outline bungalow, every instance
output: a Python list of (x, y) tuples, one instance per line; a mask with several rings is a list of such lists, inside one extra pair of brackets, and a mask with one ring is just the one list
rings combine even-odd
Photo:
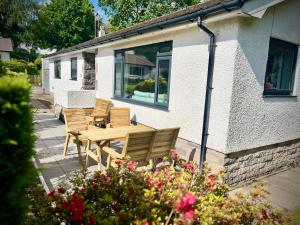
[(300, 0), (210, 0), (200, 4), (91, 40), (46, 56), (43, 60), (49, 61), (49, 90), (54, 93), (56, 107), (92, 107), (96, 97), (112, 99), (114, 105), (130, 107), (133, 120), (155, 128), (181, 127), (176, 149), (190, 159), (205, 160), (225, 167), (227, 183), (236, 184), (284, 169), (292, 165), (299, 165), (300, 159), (300, 72), (299, 52), (300, 36)]
[(0, 37), (0, 60), (4, 61), (9, 60), (10, 60), (10, 54), (13, 50), (13, 47), (12, 42), (10, 38), (4, 38)]

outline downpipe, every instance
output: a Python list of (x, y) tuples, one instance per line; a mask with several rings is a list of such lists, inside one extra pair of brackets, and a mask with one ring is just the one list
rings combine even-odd
[(207, 141), (209, 133), (208, 134), (209, 120), (210, 111), (211, 99), (211, 95), (213, 87), (212, 88), (213, 75), (215, 56), (216, 43), (216, 39), (215, 34), (211, 31), (204, 25), (203, 24), (203, 19), (202, 17), (198, 17), (197, 26), (207, 34), (210, 36), (209, 51), (208, 68), (207, 77), (206, 90), (204, 108), (203, 120), (202, 133), (200, 151), (200, 172), (202, 175), (203, 168), (203, 164), (206, 160), (207, 145)]

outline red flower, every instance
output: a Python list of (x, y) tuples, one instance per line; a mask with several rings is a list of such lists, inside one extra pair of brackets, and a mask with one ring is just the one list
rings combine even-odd
[(180, 198), (178, 203), (176, 206), (177, 211), (181, 212), (186, 219), (189, 220), (193, 219), (195, 214), (195, 208), (192, 206), (196, 203), (197, 199), (196, 196), (189, 192), (184, 196)]
[(209, 175), (208, 178), (210, 181), (210, 182), (207, 187), (209, 188), (207, 189), (213, 190), (215, 183), (214, 175)]
[(122, 161), (120, 159), (116, 159), (115, 162), (116, 165), (119, 166), (121, 165)]
[(93, 189), (96, 190), (98, 189), (98, 185), (95, 183), (93, 183), (92, 186)]
[(56, 190), (59, 192), (57, 193), (64, 194), (65, 193), (65, 189), (64, 188), (60, 188)]
[(268, 218), (268, 217), (267, 213), (265, 209), (261, 209), (263, 210), (261, 211), (263, 220), (267, 220)]
[(61, 203), (62, 208), (67, 209), (69, 209), (70, 205), (69, 204), (66, 200), (63, 200)]
[(80, 188), (80, 193), (84, 193), (86, 191), (83, 187), (81, 190)]
[(160, 181), (158, 181), (155, 186), (157, 187), (155, 188), (161, 189), (163, 185), (164, 184)]
[(55, 198), (55, 190), (53, 191), (51, 191), (48, 195), (54, 202)]
[(74, 193), (72, 196), (72, 201), (69, 206), (72, 214), (72, 221), (76, 223), (78, 222), (82, 222), (83, 220), (84, 205), (82, 200)]
[(89, 219), (89, 224), (91, 225), (95, 225), (96, 223), (96, 217), (94, 215), (90, 215), (92, 216), (89, 216), (88, 221)]
[(144, 222), (143, 223), (142, 225), (151, 225), (146, 221)]
[(134, 170), (137, 166), (137, 162), (135, 161), (129, 161), (127, 164), (127, 169), (130, 170)]
[(172, 151), (171, 153), (171, 157), (174, 159), (177, 159), (178, 157), (178, 153), (176, 151)]
[(128, 189), (128, 195), (130, 196), (134, 196), (135, 194), (135, 192), (133, 188), (131, 187), (129, 188)]
[(187, 163), (185, 166), (187, 170), (191, 173), (194, 173), (195, 172), (195, 168), (193, 164), (191, 163)]

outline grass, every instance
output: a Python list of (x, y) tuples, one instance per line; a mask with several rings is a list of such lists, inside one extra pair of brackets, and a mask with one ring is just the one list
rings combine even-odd
[(293, 217), (292, 224), (300, 224), (300, 207), (298, 207), (294, 209), (293, 212)]

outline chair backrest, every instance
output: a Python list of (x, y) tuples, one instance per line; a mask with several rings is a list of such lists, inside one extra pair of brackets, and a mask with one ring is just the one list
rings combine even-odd
[(180, 128), (171, 128), (167, 129), (160, 129), (156, 130), (156, 133), (152, 148), (147, 157), (147, 160), (158, 158), (166, 157), (170, 156), (170, 154), (171, 150), (175, 148), (175, 146), (178, 135)]
[(66, 127), (66, 131), (74, 131), (87, 130), (88, 128), (88, 123), (86, 119), (86, 113), (84, 109), (76, 108), (65, 108), (64, 111), (64, 118)]
[(144, 131), (142, 132), (134, 132), (127, 134), (125, 143), (123, 148), (122, 155), (125, 156), (130, 156), (131, 159), (139, 161), (146, 160), (147, 156), (151, 150), (153, 143), (156, 131)]
[(120, 107), (112, 107), (110, 111), (110, 127), (115, 127), (130, 126), (130, 108)]
[(95, 107), (94, 108), (92, 114), (93, 115), (95, 116), (103, 114), (108, 114), (110, 110), (112, 103), (110, 100), (100, 99), (96, 99)]

